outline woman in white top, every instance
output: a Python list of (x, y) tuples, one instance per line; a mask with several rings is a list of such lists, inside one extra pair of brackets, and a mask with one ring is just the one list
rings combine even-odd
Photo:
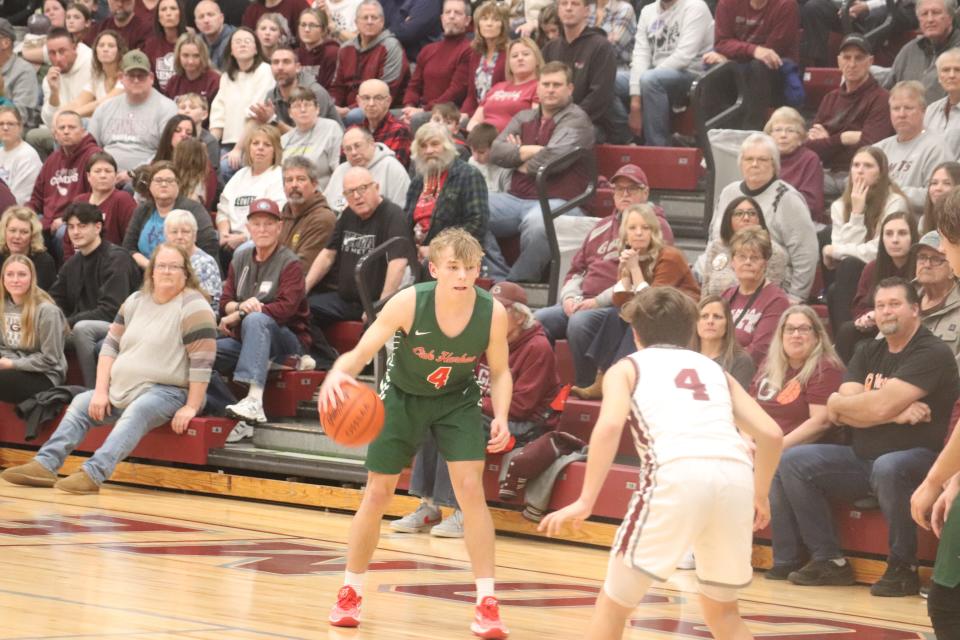
[(10, 189), (18, 204), (23, 204), (30, 200), (36, 179), (42, 167), (42, 162), (37, 152), (31, 145), (24, 143), (22, 136), (23, 128), (22, 117), (17, 108), (12, 106), (0, 106), (0, 141), (3, 145), (0, 149), (0, 177)]
[(909, 204), (900, 189), (890, 178), (887, 157), (878, 147), (868, 146), (858, 150), (851, 161), (849, 179), (843, 195), (831, 205), (832, 230), (830, 243), (822, 248), (823, 263), (826, 268), (835, 272), (828, 296), (831, 326), (838, 327), (851, 319), (850, 304), (854, 297), (861, 273), (867, 262), (874, 260), (877, 255), (880, 224), (887, 215), (896, 211), (909, 212)]
[(231, 35), (229, 51), (224, 59), (224, 72), (221, 77), (219, 90), (211, 106), (210, 119), (210, 132), (221, 141), (221, 153), (226, 152), (227, 168), (221, 163), (221, 170), (228, 169), (235, 171), (241, 166), (245, 144), (241, 144), (249, 109), (254, 103), (258, 102), (276, 85), (269, 65), (264, 61), (261, 48), (253, 31), (241, 26)]
[(286, 201), (281, 166), (283, 153), (278, 130), (271, 125), (257, 125), (252, 128), (248, 141), (242, 150), (245, 166), (236, 172), (223, 189), (217, 210), (216, 225), (219, 232), (220, 250), (224, 260), (229, 260), (229, 254), (249, 238), (246, 225), (250, 202), (259, 198), (273, 199), (282, 209)]
[(91, 84), (67, 107), (83, 117), (90, 117), (99, 105), (124, 91), (121, 78), (120, 63), (127, 50), (125, 42), (119, 34), (112, 30), (105, 30), (98, 34), (94, 42), (94, 53), (91, 63)]

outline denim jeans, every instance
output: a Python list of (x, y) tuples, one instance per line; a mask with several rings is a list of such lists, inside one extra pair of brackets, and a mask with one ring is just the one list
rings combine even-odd
[(663, 68), (653, 68), (646, 71), (641, 75), (642, 117), (644, 144), (650, 146), (672, 146), (672, 133), (671, 122), (672, 104), (680, 102), (687, 94), (696, 76), (689, 72)]
[(535, 319), (540, 322), (548, 338), (553, 342), (557, 340), (566, 338), (569, 316), (563, 311), (562, 302), (552, 306), (539, 309), (534, 313)]
[(100, 422), (96, 422), (89, 416), (88, 407), (95, 391), (84, 392), (74, 398), (52, 437), (44, 444), (35, 457), (36, 461), (54, 474), (58, 471), (66, 458), (84, 438), (91, 427), (114, 424), (114, 427), (104, 443), (81, 467), (98, 486), (108, 479), (119, 462), (126, 458), (149, 431), (168, 422), (187, 401), (187, 389), (168, 385), (154, 385), (142, 393), (124, 409), (111, 406), (111, 414)]
[(84, 320), (76, 323), (73, 327), (71, 332), (67, 338), (66, 345), (74, 350), (80, 367), (84, 386), (91, 389), (95, 387), (98, 362), (98, 345), (108, 334), (110, 323), (105, 321), (93, 320)]
[(568, 344), (574, 365), (575, 373), (575, 385), (582, 387), (588, 386), (595, 381), (599, 365), (588, 355), (588, 351), (595, 337), (610, 313), (616, 314), (618, 310), (613, 307), (602, 307), (602, 308), (579, 311), (569, 318), (566, 331)]
[[(459, 509), (446, 462), (441, 455), (431, 431), (428, 430), (426, 437), (419, 448), (414, 461), (409, 492), (414, 495), (425, 498), (431, 498), (436, 505)], [(516, 447), (521, 447), (536, 438), (542, 431), (542, 427), (531, 421), (508, 421), (508, 430), (516, 439)], [(491, 417), (483, 414), (484, 428), (489, 437)]]
[(801, 560), (801, 544), (806, 546), (813, 560), (839, 559), (843, 555), (833, 526), (829, 498), (848, 502), (874, 494), (889, 527), (889, 561), (915, 565), (917, 543), (916, 526), (910, 515), (910, 497), (927, 473), (938, 454), (928, 449), (918, 448), (887, 453), (874, 460), (864, 460), (856, 456), (851, 446), (825, 444), (808, 444), (791, 448), (784, 453), (772, 484), (770, 497), (771, 501), (774, 565), (798, 564)]
[[(485, 255), (484, 262), (487, 267), (489, 277), (497, 281), (504, 280), (515, 282), (542, 282), (545, 269), (550, 261), (551, 255), (544, 228), (543, 214), (538, 200), (520, 198), (508, 193), (493, 193), (489, 195), (490, 214), (484, 246)], [(500, 237), (510, 237), (520, 233), (521, 253), (512, 267), (507, 265), (496, 239)], [(558, 208), (567, 202), (561, 199), (549, 199), (551, 208)], [(578, 207), (564, 215), (583, 215)]]
[(302, 354), (302, 346), (296, 335), (289, 328), (278, 325), (274, 319), (264, 313), (249, 313), (241, 323), (241, 340), (228, 337), (217, 338), (217, 352), (214, 368), (222, 374), (232, 373), (233, 381), (248, 384), (255, 384), (261, 387), (265, 385), (269, 371), (270, 362), (282, 360), (289, 356)]
[(607, 114), (610, 125), (610, 131), (604, 131), (596, 141), (611, 144), (629, 144), (635, 137), (628, 127), (629, 104), (630, 100), (629, 89), (630, 68), (618, 68), (615, 79), (615, 93)]

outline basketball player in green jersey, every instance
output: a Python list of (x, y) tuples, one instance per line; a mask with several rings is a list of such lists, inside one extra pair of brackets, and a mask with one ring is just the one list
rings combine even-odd
[[(437, 281), (415, 285), (396, 294), (385, 306), (354, 349), (339, 358), (325, 378), (319, 397), (321, 412), (343, 400), (342, 384), (357, 384), (354, 378), (391, 337), (395, 343), (380, 393), (385, 405), (385, 424), (379, 437), (369, 445), (366, 462), (368, 480), (362, 501), (350, 527), (345, 580), (328, 619), (333, 626), (358, 627), (364, 575), (378, 541), (383, 513), (392, 497), (401, 471), (410, 463), (427, 431), (431, 430), (449, 468), (452, 484), (464, 517), (464, 537), (476, 580), (477, 606), (471, 630), (482, 638), (506, 638), (508, 631), (499, 618), (498, 602), (494, 594), (494, 528), (485, 500), (482, 477), (486, 452), (500, 452), (508, 442), (507, 420), (513, 385), (508, 367), (507, 316), (505, 309), (487, 292), (476, 287), (482, 255), (481, 245), (463, 229), (453, 228), (439, 233), (429, 245), (429, 272)], [(484, 432), (480, 407), (481, 393), (473, 372), (484, 351), (491, 371), (491, 396), (495, 414), (488, 443)]]

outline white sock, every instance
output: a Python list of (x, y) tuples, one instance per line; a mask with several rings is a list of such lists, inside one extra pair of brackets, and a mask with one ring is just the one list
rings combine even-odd
[(363, 586), (365, 581), (365, 573), (354, 573), (347, 570), (344, 577), (344, 586), (351, 586), (357, 594), (357, 595), (362, 597)]
[(247, 397), (257, 401), (258, 403), (262, 404), (263, 396), (264, 392), (264, 388), (258, 385), (251, 383), (249, 386)]
[(435, 502), (434, 501), (432, 497), (423, 497), (422, 499), (421, 497), (422, 503), (431, 508), (436, 508)]
[(495, 578), (477, 578), (475, 579), (477, 598), (476, 603), (479, 605), (484, 597), (495, 595)]

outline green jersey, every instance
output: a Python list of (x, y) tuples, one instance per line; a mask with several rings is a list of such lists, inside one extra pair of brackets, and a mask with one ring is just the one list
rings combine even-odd
[(493, 305), (493, 299), (489, 292), (476, 287), (476, 298), (471, 319), (461, 333), (454, 337), (445, 336), (438, 325), (435, 307), (436, 282), (415, 284), (416, 297), (415, 318), (408, 334), (399, 329), (394, 338), (394, 345), (381, 391), (381, 396), (391, 384), (410, 395), (429, 396), (463, 392), (469, 385), (476, 385), (475, 367), (489, 344)]

